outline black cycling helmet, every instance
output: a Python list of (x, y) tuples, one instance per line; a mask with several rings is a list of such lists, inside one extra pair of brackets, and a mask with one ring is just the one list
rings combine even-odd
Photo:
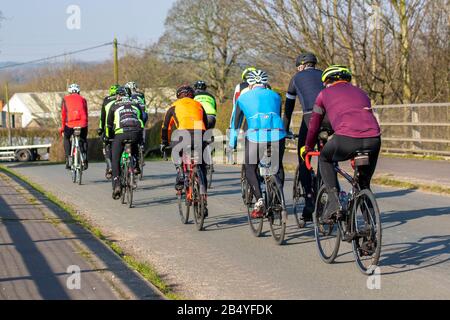
[(205, 81), (200, 80), (196, 82), (193, 87), (196, 90), (201, 91), (205, 91), (207, 89), (207, 85)]
[(306, 63), (311, 63), (315, 65), (318, 63), (318, 60), (316, 56), (312, 53), (306, 52), (308, 53), (303, 53), (298, 56), (296, 60), (296, 67), (298, 67), (301, 65), (308, 64)]
[(177, 94), (177, 99), (186, 98), (191, 98), (193, 99), (195, 95), (195, 91), (191, 86), (187, 85), (183, 85), (177, 89), (176, 96)]
[(117, 88), (116, 95), (123, 97), (127, 97), (131, 96), (131, 92), (129, 88), (122, 86), (121, 86)]

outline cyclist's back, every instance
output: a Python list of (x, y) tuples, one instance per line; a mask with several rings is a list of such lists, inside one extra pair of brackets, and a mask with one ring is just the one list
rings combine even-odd
[(245, 117), (248, 127), (246, 135), (247, 139), (257, 143), (262, 142), (279, 141), (285, 137), (285, 133), (282, 120), (280, 115), (281, 111), (281, 97), (275, 92), (269, 89), (258, 87), (239, 97), (237, 103), (235, 116), (232, 122), (231, 134), (230, 139), (237, 139), (237, 129), (239, 129)]
[(60, 134), (64, 133), (64, 145), (66, 161), (66, 169), (70, 169), (69, 161), (71, 145), (70, 140), (74, 132), (74, 128), (81, 128), (80, 137), (82, 153), (85, 155), (84, 167), (85, 171), (88, 167), (88, 161), (87, 157), (88, 149), (87, 137), (88, 133), (88, 108), (86, 99), (80, 95), (80, 86), (76, 84), (71, 84), (68, 89), (69, 94), (64, 97), (61, 104), (61, 123)]
[[(142, 141), (142, 132), (144, 127), (143, 116), (140, 107), (133, 102), (129, 96), (129, 91), (122, 87), (117, 90), (117, 99), (112, 105), (107, 118), (108, 134), (108, 138), (114, 138), (112, 145), (112, 165), (113, 187), (113, 199), (119, 199), (121, 191), (119, 180), (120, 172), (120, 158), (123, 151), (124, 143), (126, 141), (130, 141), (132, 148), (132, 154), (136, 159), (138, 156), (138, 146)], [(135, 173), (137, 173), (138, 168), (135, 168)]]
[(270, 147), (272, 171), (276, 172), (282, 183), (284, 182), (284, 173), (282, 161), (285, 147), (285, 140), (286, 134), (281, 116), (281, 97), (275, 92), (267, 88), (268, 80), (268, 76), (263, 70), (258, 70), (249, 72), (248, 81), (250, 85), (250, 90), (245, 94), (240, 96), (236, 103), (236, 108), (232, 119), (230, 133), (230, 149), (236, 149), (238, 136), (238, 132), (245, 118), (248, 128), (246, 132), (245, 151), (245, 163), (244, 165), (246, 177), (253, 190), (256, 199), (256, 203), (251, 215), (254, 218), (261, 218), (264, 214), (264, 201), (257, 172), (258, 165)]

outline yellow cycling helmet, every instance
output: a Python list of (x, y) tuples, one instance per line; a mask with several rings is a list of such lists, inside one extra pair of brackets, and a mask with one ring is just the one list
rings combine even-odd
[(242, 76), (241, 75), (243, 81), (245, 81), (249, 72), (253, 71), (257, 71), (257, 68), (255, 67), (249, 67), (247, 68), (243, 71)]
[(322, 77), (322, 82), (326, 83), (327, 81), (331, 80), (335, 81), (342, 80), (350, 82), (352, 79), (352, 74), (349, 68), (343, 65), (332, 65), (323, 72)]

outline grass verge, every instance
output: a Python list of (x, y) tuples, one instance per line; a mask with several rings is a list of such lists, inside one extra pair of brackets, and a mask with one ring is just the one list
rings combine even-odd
[(450, 187), (444, 187), (439, 185), (431, 184), (427, 184), (417, 183), (405, 181), (394, 179), (388, 176), (377, 176), (372, 179), (372, 183), (385, 186), (396, 187), (406, 189), (420, 190), (423, 191), (437, 193), (441, 194), (450, 195)]
[(107, 238), (101, 231), (101, 230), (91, 225), (88, 221), (78, 214), (77, 210), (71, 205), (60, 200), (53, 194), (45, 190), (39, 185), (32, 182), (26, 177), (4, 166), (0, 165), (0, 171), (11, 175), (19, 179), (25, 183), (30, 187), (41, 194), (54, 204), (56, 205), (68, 213), (74, 221), (93, 234), (97, 238), (110, 248), (132, 269), (136, 271), (144, 278), (158, 288), (168, 299), (175, 300), (181, 300), (184, 298), (172, 291), (169, 285), (166, 284), (158, 274), (153, 267), (146, 263), (140, 261), (128, 254), (117, 244)]
[[(372, 178), (372, 183), (377, 185), (393, 187), (396, 187), (404, 189), (420, 190), (422, 191), (442, 194), (446, 195), (450, 195), (450, 188), (434, 184), (429, 184), (410, 182), (402, 180), (395, 179), (387, 175), (381, 176), (376, 176)], [(284, 167), (286, 172), (290, 172), (292, 173), (296, 171), (296, 166), (292, 164), (285, 164)]]
[(433, 155), (428, 155), (408, 154), (404, 154), (390, 153), (385, 152), (381, 153), (381, 157), (392, 158), (407, 159), (422, 160), (443, 161), (448, 161), (450, 158), (448, 157)]

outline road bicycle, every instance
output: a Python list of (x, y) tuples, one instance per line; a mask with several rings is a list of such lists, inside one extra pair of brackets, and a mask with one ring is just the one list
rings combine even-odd
[(124, 142), (124, 150), (121, 156), (120, 165), (120, 174), (121, 196), (121, 204), (128, 204), (129, 209), (133, 207), (133, 193), (136, 188), (136, 184), (134, 170), (136, 163), (136, 161), (132, 154), (132, 141), (126, 140)]
[(256, 200), (251, 186), (247, 180), (244, 165), (241, 171), (241, 185), (242, 197), (247, 208), (248, 219), (250, 228), (255, 237), (261, 237), (264, 220), (268, 220), (271, 232), (275, 242), (279, 245), (283, 244), (285, 236), (287, 220), (287, 213), (282, 184), (271, 163), (271, 150), (269, 148), (260, 162), (258, 176), (265, 205), (265, 215), (260, 218), (254, 218), (251, 216)]
[[(362, 150), (355, 152), (355, 157), (351, 160), (354, 171), (353, 176), (341, 169), (337, 163), (335, 165), (335, 171), (352, 185), (351, 189), (349, 193), (343, 196), (341, 191), (340, 201), (341, 209), (339, 213), (332, 216), (332, 223), (325, 223), (322, 218), (326, 208), (328, 200), (328, 192), (325, 184), (319, 190), (316, 201), (315, 211), (313, 215), (316, 243), (320, 257), (326, 263), (330, 264), (334, 262), (339, 251), (341, 240), (352, 244), (352, 249), (358, 269), (363, 273), (369, 275), (373, 274), (377, 267), (380, 259), (382, 242), (382, 234), (381, 217), (378, 205), (375, 197), (370, 189), (365, 189), (361, 190), (359, 186), (360, 168), (369, 165), (369, 158), (370, 152)], [(311, 168), (310, 160), (312, 156), (318, 156), (318, 153), (308, 153), (306, 161), (308, 168)]]
[(81, 131), (81, 127), (76, 127), (71, 137), (71, 155), (69, 159), (69, 162), (71, 170), (72, 182), (81, 185), (82, 183), (82, 176), (85, 165), (85, 156), (81, 150), (80, 141)]
[[(195, 223), (198, 231), (204, 231), (204, 223), (206, 216), (207, 194), (201, 190), (206, 190), (205, 179), (204, 175), (200, 167), (201, 154), (195, 150), (194, 151), (190, 145), (184, 150), (189, 150), (188, 153), (183, 152), (181, 170), (183, 171), (184, 181), (183, 188), (177, 191), (178, 208), (181, 220), (183, 224), (188, 224), (190, 213), (192, 208)], [(166, 151), (171, 148), (167, 148), (164, 152), (164, 159), (167, 160), (167, 156)]]

